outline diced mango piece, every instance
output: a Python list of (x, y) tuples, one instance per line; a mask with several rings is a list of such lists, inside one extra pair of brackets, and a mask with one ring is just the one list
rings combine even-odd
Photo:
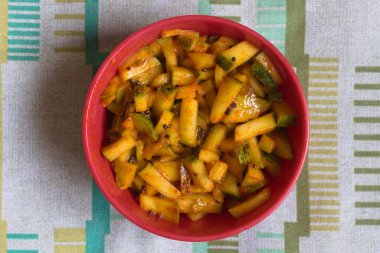
[(152, 165), (148, 163), (148, 165), (138, 173), (139, 176), (150, 185), (154, 188), (165, 197), (175, 199), (179, 197), (180, 193), (175, 186), (173, 186), (165, 176), (164, 176)]
[(126, 162), (121, 162), (118, 158), (115, 162), (115, 166), (114, 168), (116, 176), (116, 182), (119, 188), (123, 190), (128, 188), (131, 187), (132, 182), (137, 170), (137, 165)]
[(216, 123), (221, 121), (225, 114), (228, 108), (234, 100), (235, 98), (239, 93), (243, 87), (242, 82), (236, 79), (228, 77), (227, 77), (221, 82), (221, 86), (220, 86), (211, 111), (210, 118), (211, 123)]
[(213, 162), (219, 160), (219, 156), (217, 152), (213, 151), (210, 151), (206, 149), (201, 149), (199, 153), (199, 159), (205, 162), (209, 162), (207, 163)]
[(270, 137), (268, 135), (264, 134), (261, 138), (259, 144), (259, 148), (267, 153), (272, 153), (272, 152), (274, 149), (276, 144), (274, 140)]
[(124, 137), (102, 148), (101, 153), (108, 159), (106, 160), (112, 161), (119, 157), (122, 154), (136, 146), (136, 141), (134, 138), (130, 137)]
[(275, 129), (276, 127), (276, 122), (273, 113), (270, 113), (258, 118), (250, 121), (240, 125), (235, 129), (235, 141), (240, 141), (244, 140), (263, 134), (268, 133)]
[(229, 209), (228, 211), (236, 218), (238, 218), (244, 215), (258, 207), (264, 203), (270, 198), (271, 194), (271, 190), (268, 186), (256, 194), (252, 195), (251, 197), (244, 201)]
[(192, 156), (188, 156), (190, 157), (186, 157), (182, 160), (185, 167), (192, 179), (195, 184), (199, 186), (204, 188), (207, 192), (211, 192), (214, 187), (213, 183), (208, 177), (208, 173), (206, 168), (203, 162), (197, 158)]
[(191, 147), (195, 147), (197, 143), (197, 126), (198, 104), (198, 100), (194, 99), (183, 99), (182, 102), (180, 115), (179, 122), (179, 141), (184, 144)]
[(209, 173), (209, 178), (213, 181), (217, 183), (222, 183), (227, 173), (228, 169), (228, 165), (225, 163), (221, 161), (217, 161), (212, 168)]
[(163, 198), (154, 196), (150, 196), (145, 194), (140, 194), (140, 207), (151, 215), (156, 215), (156, 214), (163, 218), (165, 220), (178, 224), (179, 222), (179, 207), (177, 202), (173, 200)]

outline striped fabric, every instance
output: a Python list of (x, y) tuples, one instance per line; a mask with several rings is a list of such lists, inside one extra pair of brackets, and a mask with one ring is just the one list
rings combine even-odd
[[(98, 0), (0, 0), (0, 84), (1, 88), (0, 119), (1, 140), (0, 193), (0, 253), (39, 253), (44, 252), (71, 253), (136, 252), (233, 253), (356, 252), (380, 252), (380, 124), (380, 32), (380, 6), (376, 0), (348, 1), (300, 0), (197, 0), (190, 1), (170, 0), (111, 1)], [(295, 188), (278, 210), (260, 224), (237, 235), (218, 241), (195, 243), (173, 241), (153, 235), (137, 227), (122, 216), (108, 203), (91, 178), (82, 153), (80, 122), (83, 103), (91, 78), (111, 49), (132, 32), (150, 23), (167, 17), (186, 14), (201, 14), (219, 16), (239, 22), (259, 32), (276, 46), (290, 62), (301, 81), (308, 104), (310, 115), (310, 144), (307, 162)]]
[(30, 0), (32, 1), (24, 1), (10, 0), (8, 6), (8, 55), (7, 59), (10, 61), (38, 61), (40, 52), (39, 45), (40, 47), (40, 1)]

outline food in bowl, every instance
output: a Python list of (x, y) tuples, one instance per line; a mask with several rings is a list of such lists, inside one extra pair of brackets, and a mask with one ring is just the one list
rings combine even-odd
[(182, 212), (192, 221), (198, 220), (209, 214), (222, 212), (225, 207), (231, 215), (237, 218), (253, 210), (269, 199), (271, 194), (270, 182), (281, 170), (280, 159), (293, 160), (293, 152), (285, 129), (295, 123), (296, 115), (288, 103), (284, 101), (277, 87), (282, 84), (282, 80), (273, 64), (266, 54), (247, 41), (239, 41), (226, 36), (214, 36), (202, 35), (196, 31), (176, 29), (162, 31), (160, 38), (143, 47), (121, 64), (116, 75), (109, 83), (101, 95), (102, 104), (113, 114), (111, 127), (107, 130), (107, 143), (100, 151), (112, 164), (118, 187), (123, 190), (131, 188), (140, 202), (140, 207), (152, 215), (157, 215), (170, 222), (178, 223)]

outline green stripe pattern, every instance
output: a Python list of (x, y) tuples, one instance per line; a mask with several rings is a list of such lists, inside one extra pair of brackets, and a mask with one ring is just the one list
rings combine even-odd
[[(311, 57), (309, 60), (309, 83), (308, 92), (310, 115), (311, 139), (309, 143), (309, 167), (310, 207), (310, 231), (330, 232), (340, 230), (339, 211), (340, 204), (339, 197), (339, 176), (337, 167), (338, 163), (338, 142), (337, 138), (338, 134), (338, 115), (337, 111), (338, 103), (338, 85), (328, 87), (320, 84), (338, 83), (339, 63), (339, 58)], [(327, 170), (320, 165), (334, 167), (334, 170)]]
[(286, 252), (282, 249), (257, 249), (257, 251), (255, 252), (260, 253), (282, 253)]
[(37, 240), (39, 238), (38, 234), (20, 234), (14, 233), (11, 233), (7, 234), (7, 239), (14, 239), (31, 240)]
[(257, 14), (256, 12), (257, 19), (256, 22), (256, 31), (258, 32), (270, 41), (284, 54), (285, 52), (285, 41), (286, 33), (285, 35), (286, 25), (286, 0), (279, 0), (258, 0), (256, 3)]
[(37, 61), (39, 60), (39, 56), (35, 56), (19, 55), (8, 55), (8, 60), (11, 61)]
[[(256, 244), (258, 248), (257, 248), (256, 252), (269, 253), (274, 252), (272, 253), (281, 252), (285, 252), (284, 247), (283, 249), (284, 241), (285, 237), (284, 233), (274, 232), (264, 232), (260, 231), (256, 233)], [(278, 245), (282, 245), (283, 246), (278, 246)], [(278, 247), (282, 247), (282, 248), (278, 248)], [(270, 248), (267, 247), (269, 246)]]
[(380, 117), (354, 117), (354, 123), (380, 123)]
[(113, 220), (124, 220), (125, 218), (123, 215), (116, 211), (112, 212), (110, 212), (110, 219)]
[(354, 140), (358, 140), (371, 141), (380, 141), (380, 134), (355, 134), (354, 136)]
[(10, 249), (12, 250), (7, 250), (7, 253), (38, 253), (38, 250), (14, 250)]
[(8, 0), (9, 3), (40, 3), (40, 0)]
[(210, 253), (238, 253), (239, 251), (239, 240), (238, 235), (228, 238), (223, 240), (213, 241), (207, 243), (207, 252)]
[(192, 253), (207, 253), (207, 242), (196, 242), (198, 243), (193, 243), (192, 246)]
[(269, 238), (284, 239), (284, 235), (283, 233), (279, 233), (263, 232), (258, 232), (256, 235), (257, 238)]
[[(240, 7), (241, 5), (241, 0), (198, 0), (198, 13), (201, 14), (211, 15), (211, 10), (212, 10), (214, 6), (223, 5), (229, 5), (235, 7)], [(240, 16), (228, 15), (218, 15), (218, 17), (219, 17), (231, 20), (237, 22), (241, 22), (241, 18)], [(228, 7), (230, 6), (225, 6), (226, 9), (230, 8)], [(217, 13), (213, 15), (217, 15), (219, 13)]]
[(10, 61), (39, 61), (40, 47), (40, 0), (9, 0), (8, 9), (8, 52), (7, 59)]
[(380, 192), (380, 168), (372, 165), (378, 165), (380, 161), (380, 132), (378, 126), (380, 119), (378, 107), (380, 107), (380, 99), (376, 99), (378, 96), (373, 99), (368, 98), (374, 98), (373, 94), (380, 89), (380, 83), (367, 83), (368, 77), (372, 77), (376, 78), (380, 72), (380, 66), (365, 66), (355, 66), (355, 78), (358, 82), (354, 84), (355, 101), (353, 99), (354, 111), (352, 119), (354, 123), (354, 134), (353, 132), (354, 148), (353, 155), (356, 161), (355, 164), (361, 164), (364, 166), (354, 168), (354, 172), (356, 185), (354, 186), (356, 199), (354, 204), (356, 217), (355, 224), (359, 226), (380, 226), (380, 219), (373, 219), (378, 217), (380, 203), (377, 198), (373, 198)]
[(380, 88), (380, 84), (376, 83), (358, 83), (354, 85), (354, 89), (357, 90), (379, 90)]
[(368, 174), (372, 175), (376, 174), (380, 174), (380, 168), (355, 168), (354, 171), (355, 174)]
[[(309, 76), (309, 56), (305, 53), (306, 15), (306, 0), (295, 0), (293, 1), (286, 1), (286, 16), (287, 21), (286, 28), (285, 55), (292, 66), (296, 68), (298, 76), (300, 80), (306, 97), (308, 96)], [(285, 240), (285, 252), (300, 252), (299, 245), (301, 235), (302, 236), (310, 236), (310, 229), (309, 184), (309, 166), (308, 161), (306, 161), (302, 172), (297, 182), (296, 190), (297, 198), (297, 218), (295, 222), (286, 222), (284, 230)]]
[(354, 154), (355, 157), (363, 157), (367, 158), (376, 157), (380, 157), (380, 151), (355, 151)]
[(209, 15), (211, 14), (211, 6), (209, 2), (209, 0), (198, 0), (198, 14)]
[(257, 0), (256, 2), (256, 6), (259, 7), (285, 7), (286, 5), (286, 0), (277, 0), (275, 1), (271, 0), (267, 1), (269, 0)]
[(37, 46), (39, 45), (39, 40), (20, 39), (8, 39), (8, 45), (23, 45), (30, 46), (28, 45)]
[(9, 19), (15, 19), (32, 20), (38, 20), (40, 19), (40, 15), (34, 14), (11, 14), (11, 12), (8, 16)]
[(25, 31), (23, 30), (19, 31), (12, 30), (8, 31), (8, 36), (25, 36), (38, 37), (40, 35), (39, 31)]
[[(79, 55), (82, 57), (86, 50), (84, 46), (85, 42), (85, 33), (84, 29), (85, 25), (85, 13), (56, 13), (54, 16), (54, 22), (61, 25), (59, 26), (63, 29), (57, 29), (53, 31), (57, 46), (54, 48), (54, 52), (60, 54), (69, 54), (71, 58), (73, 54)], [(71, 5), (74, 6), (78, 4), (82, 4), (84, 2), (76, 1), (70, 1)], [(70, 28), (74, 22), (77, 26), (75, 27), (84, 27), (82, 28), (70, 29)], [(73, 44), (73, 37), (77, 38), (76, 41), (80, 43)], [(66, 1), (55, 1), (58, 3), (69, 3)], [(66, 26), (62, 26), (62, 25), (66, 23)]]
[(355, 72), (358, 73), (380, 73), (380, 66), (358, 66), (355, 68)]
[(239, 0), (209, 0), (209, 3), (212, 4), (224, 4), (239, 5), (241, 4), (241, 1)]
[(218, 248), (214, 248), (216, 249), (208, 249), (208, 253), (238, 253), (240, 252), (236, 249), (230, 249), (228, 248), (224, 249)]
[(358, 225), (375, 226), (380, 226), (380, 219), (356, 219), (356, 220), (355, 224)]
[(27, 11), (35, 12), (40, 11), (40, 7), (38, 6), (31, 6), (27, 5), (27, 6), (14, 5), (10, 5), (8, 8), (9, 11), (24, 11), (29, 12)]
[[(38, 234), (28, 233), (8, 233), (6, 237), (8, 242), (7, 244), (9, 245), (13, 245), (14, 246), (10, 249), (8, 247), (7, 253), (38, 253), (38, 250), (34, 248), (31, 249), (27, 247), (30, 247), (30, 241), (36, 241), (40, 238)], [(14, 241), (11, 244), (10, 241)], [(13, 247), (15, 247), (17, 248), (13, 248)]]
[(360, 208), (380, 208), (380, 202), (356, 202), (355, 205), (355, 207)]
[(379, 192), (380, 190), (380, 185), (355, 185), (355, 191), (360, 192)]
[(380, 106), (380, 100), (354, 100), (354, 106)]
[(241, 17), (239, 16), (218, 16), (220, 17), (232, 20), (232, 21), (239, 22), (241, 21)]
[[(105, 251), (106, 235), (110, 233), (110, 205), (101, 192), (94, 181), (92, 181), (92, 219), (85, 222), (86, 244), (86, 252), (95, 252), (104, 253)], [(99, 18), (98, 19), (99, 11), (99, 4), (97, 0), (85, 0), (85, 37), (86, 45), (85, 49), (86, 59), (86, 63), (92, 66), (93, 73), (94, 75), (102, 62), (104, 61), (105, 57), (109, 53), (103, 53), (99, 52), (99, 24), (98, 26)], [(56, 2), (65, 2), (61, 0), (56, 0)]]
[(223, 246), (238, 247), (239, 244), (238, 241), (229, 241), (226, 240), (222, 241), (212, 241), (208, 243), (209, 247), (212, 246)]
[(8, 28), (28, 28), (26, 29), (35, 28), (40, 28), (40, 24), (39, 23), (35, 23), (19, 22), (9, 22), (8, 24)]

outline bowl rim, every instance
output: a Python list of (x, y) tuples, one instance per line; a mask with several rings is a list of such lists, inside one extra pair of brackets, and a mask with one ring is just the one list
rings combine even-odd
[[(310, 135), (309, 118), (308, 108), (305, 95), (301, 83), (292, 67), (279, 50), (270, 42), (256, 31), (234, 21), (220, 17), (204, 15), (181, 15), (157, 21), (138, 30), (128, 36), (112, 50), (102, 63), (93, 78), (87, 93), (82, 118), (82, 138), (83, 146), (87, 163), (96, 184), (107, 200), (114, 208), (135, 225), (151, 233), (167, 238), (181, 241), (196, 242), (203, 242), (216, 240), (226, 238), (242, 232), (256, 225), (272, 214), (287, 197), (296, 183), (303, 169), (307, 153)], [(253, 220), (224, 232), (216, 233), (209, 235), (182, 235), (161, 230), (154, 227), (146, 226), (142, 224), (132, 215), (123, 211), (122, 209), (112, 203), (112, 199), (111, 194), (107, 191), (106, 187), (101, 184), (101, 180), (96, 168), (89, 148), (88, 123), (90, 104), (93, 98), (96, 85), (108, 66), (123, 47), (124, 44), (134, 40), (136, 36), (142, 32), (159, 27), (167, 23), (169, 24), (175, 21), (193, 20), (195, 18), (199, 21), (212, 21), (224, 24), (228, 24), (231, 27), (241, 31), (245, 34), (249, 34), (253, 37), (262, 42), (265, 48), (279, 60), (279, 65), (281, 65), (290, 76), (289, 78), (294, 81), (295, 88), (301, 96), (301, 105), (305, 110), (304, 118), (306, 122), (305, 126), (306, 138), (305, 142), (306, 146), (305, 150), (301, 151), (300, 157), (299, 168), (295, 171), (295, 175), (292, 179), (286, 186), (280, 197), (276, 202)]]

